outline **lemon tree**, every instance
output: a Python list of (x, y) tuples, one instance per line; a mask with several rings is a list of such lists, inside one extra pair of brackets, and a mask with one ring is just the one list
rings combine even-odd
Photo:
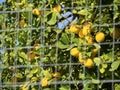
[(105, 90), (111, 90), (112, 87), (116, 90), (119, 90), (120, 86), (119, 82), (115, 82), (120, 80), (120, 71), (119, 73), (120, 65), (120, 36), (119, 32), (120, 28), (119, 26), (120, 22), (120, 8), (119, 4), (120, 0), (111, 0), (107, 1), (103, 0), (102, 1), (96, 0), (74, 0), (38, 0), (7, 0), (0, 4), (0, 55), (1, 65), (0, 69), (1, 73), (1, 78), (2, 90), (12, 90), (16, 89), (21, 90), (56, 90), (54, 89), (63, 90), (80, 90), (78, 89), (87, 90), (94, 90), (98, 89)]

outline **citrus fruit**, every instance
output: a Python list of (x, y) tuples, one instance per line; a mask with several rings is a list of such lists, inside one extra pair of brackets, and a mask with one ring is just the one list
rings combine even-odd
[(78, 34), (79, 30), (78, 25), (73, 24), (70, 28), (69, 31), (70, 32), (77, 34)]
[(41, 14), (39, 10), (36, 8), (34, 9), (33, 9), (32, 13), (35, 15), (39, 16)]
[(60, 12), (61, 10), (61, 5), (58, 5), (54, 7), (51, 11), (52, 12)]
[(88, 44), (92, 44), (93, 43), (93, 39), (92, 36), (85, 36), (85, 40), (86, 39)]
[(28, 54), (28, 61), (31, 61), (29, 62), (33, 61), (33, 60), (35, 57), (35, 53), (32, 51), (31, 50)]
[(56, 72), (51, 75), (54, 77), (60, 77), (62, 75), (58, 72)]
[(93, 66), (93, 63), (92, 59), (89, 58), (84, 61), (84, 66), (89, 68)]
[(73, 56), (79, 57), (77, 56), (79, 56), (79, 52), (78, 48), (73, 48), (70, 50), (70, 54)]
[(83, 64), (84, 62), (84, 60), (83, 59), (79, 59), (79, 62)]
[(44, 87), (48, 85), (48, 78), (44, 77), (41, 81), (42, 87)]
[(98, 53), (98, 49), (96, 48), (97, 49), (92, 49), (91, 52), (91, 56), (93, 57)]
[(20, 20), (20, 25), (21, 27), (25, 25), (25, 20), (23, 19)]
[(91, 27), (92, 23), (90, 22), (88, 22), (83, 25), (83, 30), (82, 31), (83, 35), (87, 35), (91, 33), (92, 32)]
[(82, 29), (80, 29), (78, 34), (80, 38), (83, 38), (84, 36), (82, 31), (84, 30)]
[(82, 33), (84, 34), (82, 35), (87, 35), (91, 33), (91, 29), (83, 28)]
[(105, 39), (105, 34), (102, 32), (97, 32), (95, 36), (95, 40), (98, 42), (103, 42)]
[(35, 43), (34, 46), (33, 50), (38, 50), (40, 45), (39, 43)]

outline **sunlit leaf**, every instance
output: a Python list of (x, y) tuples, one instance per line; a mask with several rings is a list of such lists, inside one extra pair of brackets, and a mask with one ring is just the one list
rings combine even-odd
[(118, 18), (118, 17), (120, 14), (120, 13), (115, 13), (114, 18), (114, 19)]
[(115, 90), (120, 90), (120, 84), (115, 84)]
[(83, 10), (78, 11), (78, 14), (82, 15), (86, 15), (88, 13), (87, 9), (83, 9)]
[(104, 68), (107, 68), (109, 66), (106, 64), (102, 64), (103, 69)]
[(62, 49), (64, 49), (68, 48), (68, 46), (63, 44), (62, 42), (58, 41), (58, 43), (57, 41), (55, 45), (59, 48)]
[(54, 88), (43, 88), (43, 90), (54, 90)]
[(17, 73), (14, 75), (18, 78), (23, 78), (23, 75), (21, 73)]
[(57, 20), (56, 16), (57, 18), (56, 13), (52, 13), (52, 17), (51, 18), (47, 23), (47, 24), (52, 25), (54, 25), (57, 21)]
[(43, 73), (46, 78), (51, 78), (52, 76), (52, 75), (48, 70), (44, 70)]
[(19, 52), (19, 56), (25, 59), (27, 59), (27, 54), (24, 52)]
[(120, 64), (120, 61), (115, 61), (111, 64), (111, 68), (110, 71), (112, 71), (117, 70)]
[(105, 71), (105, 69), (104, 68), (100, 68), (100, 73), (104, 73)]
[(70, 88), (70, 87), (65, 85), (63, 86), (62, 86), (58, 89), (61, 90), (69, 90)]
[(96, 84), (100, 83), (100, 81), (96, 79), (92, 79), (92, 83)]
[(94, 61), (97, 66), (99, 66), (101, 63), (101, 59), (96, 57), (95, 59), (94, 57)]

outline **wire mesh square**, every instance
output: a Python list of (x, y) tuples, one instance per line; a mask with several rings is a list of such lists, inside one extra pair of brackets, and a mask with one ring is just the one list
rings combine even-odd
[(107, 1), (103, 0), (45, 0), (1, 0), (0, 3), (0, 89), (3, 90), (65, 90), (120, 90), (120, 36), (120, 0), (111, 0)]

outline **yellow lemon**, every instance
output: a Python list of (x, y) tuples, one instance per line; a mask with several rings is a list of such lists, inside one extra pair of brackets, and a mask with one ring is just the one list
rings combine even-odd
[(78, 34), (80, 38), (83, 38), (84, 36), (82, 30), (84, 29), (80, 29)]
[(28, 54), (28, 61), (31, 61), (29, 62), (33, 61), (33, 60), (35, 57), (35, 53), (32, 51), (31, 50)]
[(83, 25), (89, 28), (91, 28), (92, 24), (91, 22), (88, 22)]
[(95, 36), (95, 40), (98, 42), (103, 42), (105, 39), (105, 34), (102, 32), (97, 32)]
[(21, 27), (25, 25), (25, 20), (23, 19), (21, 19), (19, 24), (20, 24)]
[(46, 87), (48, 84), (48, 78), (46, 78), (44, 77), (41, 81), (42, 87)]
[(34, 46), (33, 50), (38, 50), (40, 45), (39, 43), (35, 43)]
[(87, 29), (85, 26), (85, 29), (84, 27), (82, 31), (83, 35), (87, 35), (91, 33), (91, 29)]
[(36, 8), (34, 9), (33, 9), (32, 13), (35, 15), (39, 16), (41, 14), (39, 10)]
[(79, 62), (83, 64), (84, 62), (84, 60), (83, 59), (79, 59)]
[(83, 24), (83, 31), (82, 29), (83, 35), (87, 35), (91, 33), (92, 32), (91, 27), (92, 23), (90, 22), (87, 23), (86, 22), (84, 26)]
[(22, 90), (28, 90), (28, 87), (23, 86), (21, 89)]
[(77, 56), (79, 56), (79, 52), (78, 48), (73, 48), (70, 50), (70, 54), (73, 56), (79, 57)]
[(57, 5), (56, 8), (59, 13), (61, 10), (61, 5)]
[(120, 37), (120, 28), (115, 28), (111, 33), (110, 31), (110, 36), (115, 39), (119, 39)]
[(89, 58), (84, 61), (84, 66), (89, 68), (93, 66), (93, 60)]
[(58, 5), (54, 7), (51, 11), (52, 12), (60, 12), (61, 10), (61, 5)]
[(56, 72), (51, 75), (54, 77), (60, 77), (62, 75), (58, 72)]
[(98, 53), (98, 49), (92, 49), (91, 52), (91, 56), (93, 57)]
[(78, 34), (79, 30), (78, 25), (73, 24), (70, 28), (69, 31), (70, 32), (77, 34)]
[(82, 59), (82, 54), (83, 53), (79, 52), (79, 57), (77, 58)]
[(86, 41), (87, 39), (88, 44), (93, 44), (93, 40), (92, 36), (85, 36)]

